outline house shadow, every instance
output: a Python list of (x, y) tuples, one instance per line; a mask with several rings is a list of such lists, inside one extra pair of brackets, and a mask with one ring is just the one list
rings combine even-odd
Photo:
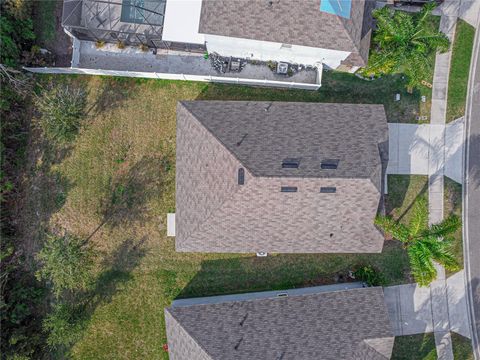
[(359, 281), (351, 276), (352, 272), (367, 262), (367, 258), (345, 263), (343, 258), (349, 254), (276, 254), (265, 257), (249, 256), (202, 261), (200, 269), (184, 288), (177, 294), (176, 299), (184, 298), (210, 296), (260, 291), (281, 290)]

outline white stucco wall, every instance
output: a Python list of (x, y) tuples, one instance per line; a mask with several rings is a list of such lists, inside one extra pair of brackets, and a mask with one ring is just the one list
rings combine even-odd
[(346, 59), (351, 52), (310, 47), (297, 45), (290, 45), (287, 47), (280, 43), (229, 37), (205, 34), (205, 38), (208, 52), (215, 52), (223, 56), (229, 56), (266, 61), (271, 60), (310, 65), (321, 62), (332, 68), (337, 68), (342, 60)]

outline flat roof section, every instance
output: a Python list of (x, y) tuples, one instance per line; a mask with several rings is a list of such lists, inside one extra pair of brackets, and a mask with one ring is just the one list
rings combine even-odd
[(204, 45), (205, 40), (204, 35), (199, 33), (199, 26), (202, 3), (202, 0), (167, 0), (162, 38), (165, 41), (179, 42)]

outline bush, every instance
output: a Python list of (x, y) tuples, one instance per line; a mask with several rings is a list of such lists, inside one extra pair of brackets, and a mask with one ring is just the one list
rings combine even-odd
[(367, 285), (372, 286), (380, 286), (385, 285), (386, 281), (383, 275), (377, 270), (373, 267), (369, 265), (365, 266), (363, 266), (356, 270), (354, 273), (355, 278), (360, 280), (366, 283)]
[(43, 92), (37, 98), (36, 104), (41, 113), (41, 125), (47, 137), (54, 142), (66, 142), (74, 139), (80, 127), (82, 118), (85, 116), (85, 108), (87, 100), (87, 93), (84, 89), (71, 87), (67, 85), (59, 85)]
[(59, 297), (63, 291), (68, 290), (72, 291), (77, 290), (86, 290), (92, 281), (93, 254), (92, 250), (84, 241), (70, 235), (60, 236), (48, 235), (47, 240), (37, 257), (41, 263), (41, 267), (37, 274), (37, 278), (51, 282), (53, 293)]
[(57, 349), (60, 347), (68, 348), (78, 341), (82, 332), (84, 324), (82, 320), (82, 314), (84, 314), (83, 306), (73, 305), (65, 302), (61, 302), (54, 305), (51, 313), (44, 319), (43, 324), (44, 329), (49, 335), (47, 341), (48, 345), (52, 348)]

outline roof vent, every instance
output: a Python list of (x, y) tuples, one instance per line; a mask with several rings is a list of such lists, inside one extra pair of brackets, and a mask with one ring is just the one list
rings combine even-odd
[(283, 160), (282, 164), (282, 168), (298, 168), (300, 160), (296, 158), (287, 158)]
[(336, 187), (321, 187), (320, 189), (320, 193), (336, 193)]
[(277, 297), (288, 297), (288, 293), (284, 292), (283, 293), (279, 293), (278, 292)]
[(337, 169), (339, 161), (338, 159), (326, 159), (321, 161), (321, 169)]
[(281, 192), (297, 192), (297, 187), (283, 186), (281, 188)]
[(238, 171), (238, 185), (244, 185), (245, 179), (245, 172), (243, 168), (239, 168)]

